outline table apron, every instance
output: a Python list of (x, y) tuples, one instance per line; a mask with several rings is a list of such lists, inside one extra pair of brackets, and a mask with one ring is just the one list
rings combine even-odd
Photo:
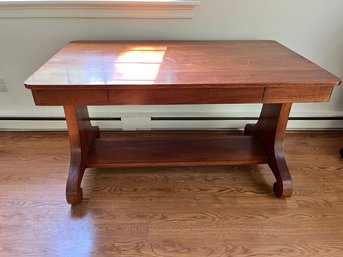
[(61, 89), (32, 89), (32, 93), (36, 105), (45, 106), (49, 106), (72, 105), (76, 106), (97, 105), (157, 105), (180, 104), (212, 104), (267, 103), (283, 103), (306, 102), (322, 102), (329, 101), (332, 93), (333, 87), (329, 86), (311, 86), (295, 87), (289, 86), (287, 87), (270, 87), (218, 88), (173, 88), (123, 89), (83, 89), (71, 88)]

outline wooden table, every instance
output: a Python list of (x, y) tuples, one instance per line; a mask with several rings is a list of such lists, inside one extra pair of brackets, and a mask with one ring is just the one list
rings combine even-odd
[[(296, 102), (321, 102), (329, 100), (334, 87), (340, 84), (340, 80), (333, 75), (275, 41), (194, 41), (140, 42), (76, 41), (68, 44), (32, 75), (25, 83), (26, 87), (31, 89), (36, 106), (64, 106), (71, 147), (71, 159), (66, 191), (67, 202), (71, 204), (79, 204), (82, 200), (81, 180), (86, 168), (103, 168), (129, 166), (174, 166), (197, 165), (231, 165), (268, 163), (276, 179), (273, 189), (276, 197), (289, 197), (292, 193), (291, 177), (285, 161), (283, 143), (287, 123), (292, 104)], [(244, 130), (244, 135), (231, 135), (227, 133), (158, 133), (134, 136), (123, 136), (119, 133), (113, 140), (101, 139), (99, 128), (90, 124), (87, 105), (156, 105), (179, 104), (231, 104), (234, 103), (264, 103), (258, 122), (254, 125), (248, 124)]]

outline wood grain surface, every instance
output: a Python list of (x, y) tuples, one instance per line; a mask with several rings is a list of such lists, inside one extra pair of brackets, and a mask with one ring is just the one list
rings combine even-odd
[(147, 42), (133, 41), (129, 42), (111, 41), (77, 41), (69, 43), (31, 76), (25, 83), (26, 87), (33, 89), (41, 89), (70, 87), (99, 89), (98, 85), (106, 89), (110, 88), (115, 89), (133, 88), (137, 89), (148, 88), (177, 88), (181, 86), (200, 87), (258, 87), (293, 86), (302, 87), (306, 85), (315, 86), (334, 86), (340, 83), (339, 79), (322, 68), (275, 41), (251, 41), (175, 41)]
[[(88, 169), (83, 178), (84, 200), (81, 205), (71, 207), (65, 203), (64, 191), (70, 155), (67, 133), (31, 133), (1, 132), (0, 137), (0, 256), (58, 256), (69, 257), (110, 256), (129, 257), (146, 256), (183, 257), (244, 256), (337, 257), (343, 256), (343, 161), (338, 154), (343, 142), (343, 133), (288, 133), (285, 142), (285, 152), (294, 182), (293, 198), (279, 199), (274, 197), (271, 188), (274, 178), (267, 165), (171, 168), (118, 168), (110, 170)], [(112, 136), (105, 133), (104, 138)]]

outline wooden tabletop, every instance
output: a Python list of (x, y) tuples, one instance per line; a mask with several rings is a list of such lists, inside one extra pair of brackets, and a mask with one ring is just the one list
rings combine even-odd
[(293, 51), (274, 41), (177, 41), (143, 42), (93, 41), (76, 41), (69, 43), (31, 76), (25, 82), (26, 88), (41, 89), (64, 87), (91, 88), (97, 87), (110, 88), (140, 86), (152, 86), (157, 87), (171, 85), (175, 86), (204, 87), (212, 86), (233, 87), (263, 87), (316, 85), (327, 86), (340, 85), (340, 79)]

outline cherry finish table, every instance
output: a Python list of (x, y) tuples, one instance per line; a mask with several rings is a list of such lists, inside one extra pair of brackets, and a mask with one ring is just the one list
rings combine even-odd
[[(273, 189), (276, 197), (289, 197), (292, 193), (291, 177), (285, 161), (283, 145), (286, 127), (292, 103), (299, 102), (321, 102), (329, 100), (334, 87), (340, 84), (340, 80), (333, 75), (275, 41), (189, 41), (145, 42), (83, 41), (76, 41), (68, 44), (32, 75), (25, 83), (26, 87), (31, 89), (36, 106), (64, 106), (71, 147), (71, 159), (66, 191), (67, 203), (77, 204), (82, 201), (81, 181), (86, 168), (101, 168), (131, 166), (235, 165), (268, 163), (276, 179)], [(156, 105), (179, 104), (231, 104), (234, 103), (264, 103), (258, 122), (253, 125), (247, 124), (243, 135), (231, 135), (227, 133), (191, 133), (187, 132), (138, 134), (134, 136), (118, 133), (114, 139), (102, 139), (98, 127), (91, 125), (87, 109), (87, 105)]]

